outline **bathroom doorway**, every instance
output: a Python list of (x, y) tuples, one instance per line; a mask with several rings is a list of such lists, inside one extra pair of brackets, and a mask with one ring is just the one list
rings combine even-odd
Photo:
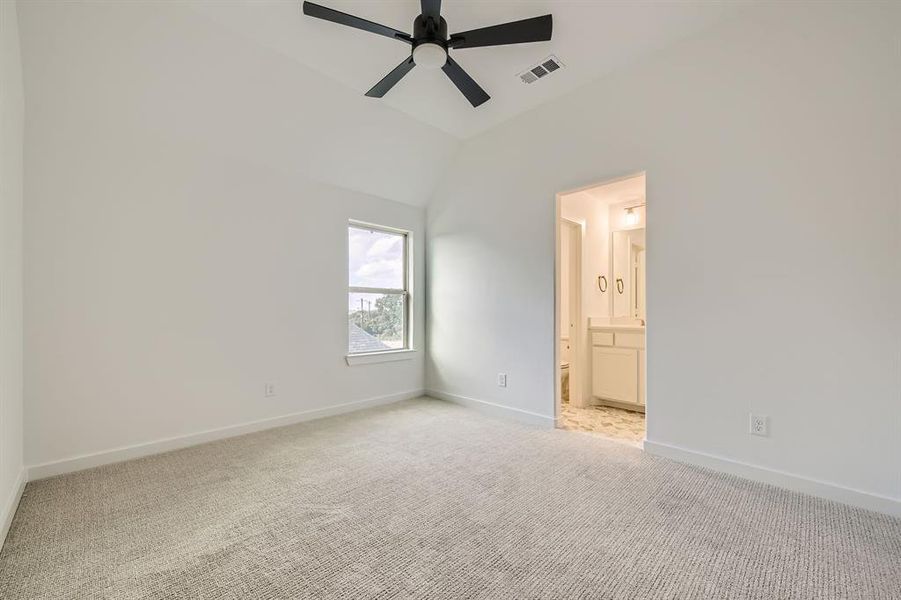
[(556, 224), (555, 328), (556, 332), (555, 367), (556, 375), (555, 414), (558, 428), (596, 435), (639, 446), (645, 438), (646, 400), (646, 319), (647, 206), (645, 174), (635, 175), (558, 194), (556, 200), (557, 217)]

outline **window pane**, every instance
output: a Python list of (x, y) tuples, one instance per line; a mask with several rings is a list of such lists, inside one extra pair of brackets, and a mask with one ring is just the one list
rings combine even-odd
[(356, 353), (375, 352), (403, 348), (405, 337), (405, 294), (348, 293), (349, 332), (348, 350), (351, 354)]
[(349, 227), (349, 285), (353, 287), (404, 289), (404, 235), (366, 229), (355, 227)]

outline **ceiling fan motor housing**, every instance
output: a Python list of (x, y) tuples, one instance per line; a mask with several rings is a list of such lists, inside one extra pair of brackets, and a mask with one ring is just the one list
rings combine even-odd
[(415, 64), (430, 69), (443, 68), (447, 61), (448, 56), (447, 49), (447, 24), (444, 18), (438, 16), (437, 20), (430, 16), (420, 15), (414, 20), (413, 31), (412, 57)]
[(437, 23), (432, 17), (427, 17), (420, 15), (414, 19), (413, 26), (413, 43), (414, 47), (422, 43), (435, 43), (440, 45), (446, 49), (448, 36), (447, 33), (448, 29), (446, 20), (440, 16)]

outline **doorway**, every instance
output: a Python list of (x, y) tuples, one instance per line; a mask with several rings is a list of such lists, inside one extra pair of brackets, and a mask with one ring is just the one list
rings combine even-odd
[(635, 175), (558, 194), (556, 200), (556, 218), (555, 327), (556, 334), (555, 363), (556, 380), (555, 409), (556, 421), (559, 428), (593, 434), (640, 446), (645, 438), (646, 400), (646, 326), (647, 199), (644, 173)]

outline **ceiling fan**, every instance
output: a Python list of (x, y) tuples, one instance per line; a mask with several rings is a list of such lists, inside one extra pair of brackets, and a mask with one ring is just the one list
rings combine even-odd
[(302, 4), (304, 14), (388, 37), (412, 45), (411, 56), (402, 62), (365, 94), (366, 96), (381, 98), (416, 65), (430, 69), (441, 68), (474, 107), (481, 105), (491, 97), (449, 56), (448, 50), (524, 43), (550, 40), (552, 33), (552, 14), (448, 35), (447, 22), (440, 15), (441, 0), (421, 0), (421, 13), (413, 22), (413, 34), (409, 35), (401, 31), (306, 1)]

